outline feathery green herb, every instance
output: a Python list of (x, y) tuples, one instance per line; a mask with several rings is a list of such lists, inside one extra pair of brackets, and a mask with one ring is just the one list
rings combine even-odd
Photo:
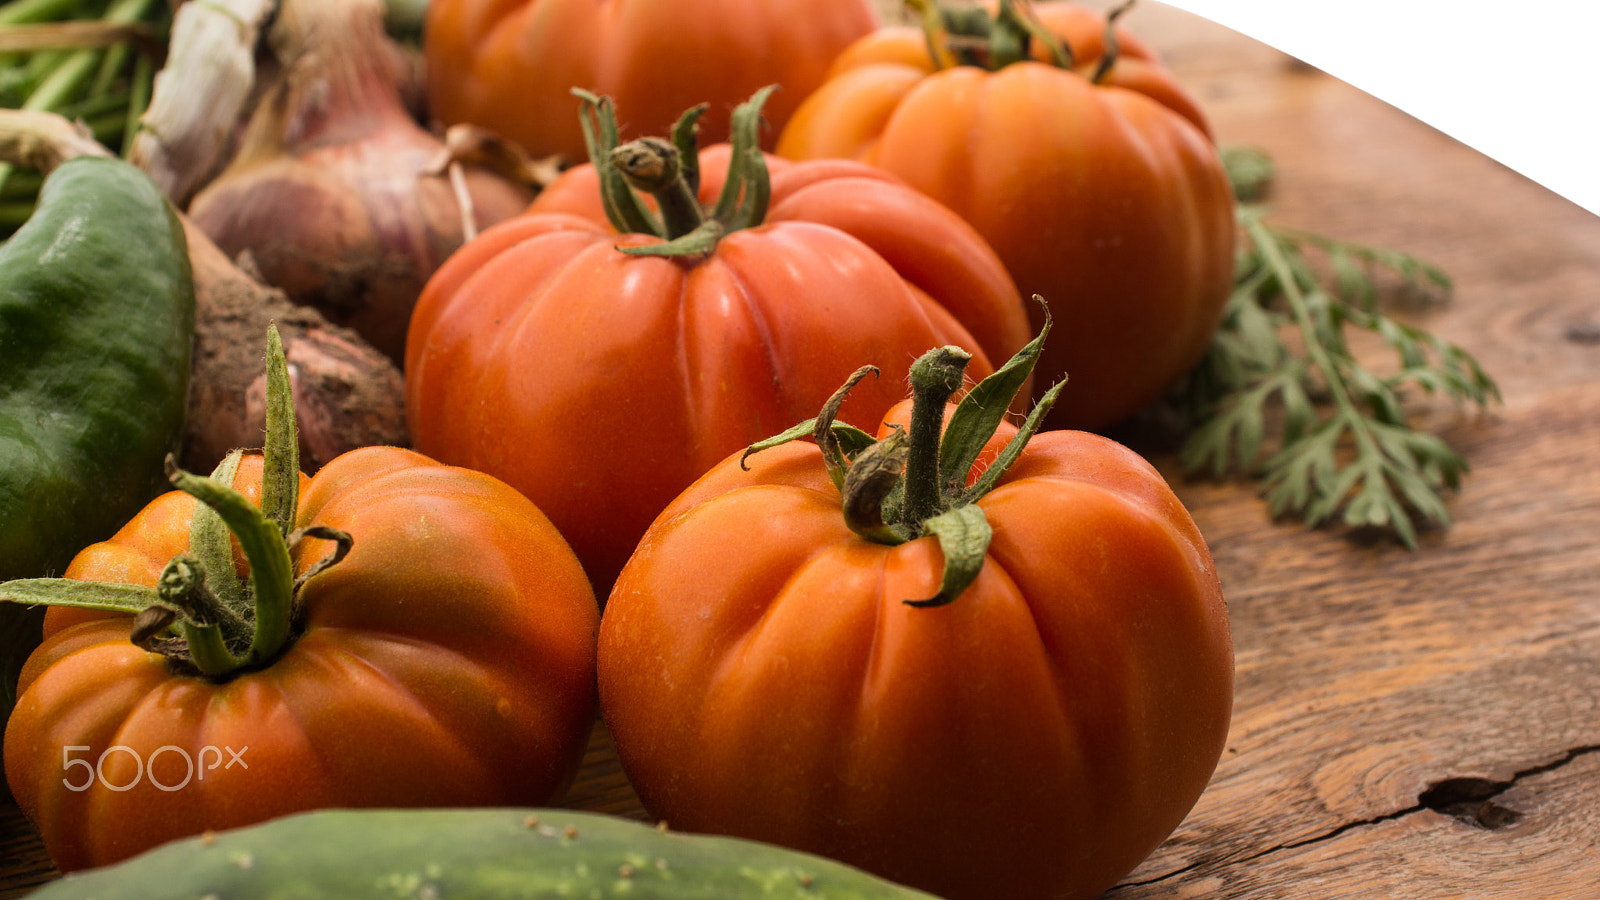
[[(1397, 276), (1412, 296), (1445, 296), (1452, 286), (1445, 272), (1406, 253), (1356, 244), (1268, 223), (1261, 202), (1272, 176), (1271, 160), (1256, 149), (1232, 149), (1224, 154), (1240, 203), (1236, 212), (1243, 240), (1236, 267), (1235, 285), (1220, 328), (1203, 360), (1179, 392), (1179, 407), (1187, 422), (1180, 458), (1185, 470), (1223, 477), (1232, 472), (1262, 479), (1262, 492), (1274, 517), (1297, 513), (1310, 528), (1338, 517), (1348, 526), (1387, 529), (1409, 548), (1416, 548), (1418, 524), (1449, 525), (1443, 490), (1457, 488), (1468, 466), (1464, 458), (1438, 436), (1416, 431), (1408, 423), (1401, 395), (1410, 388), (1485, 407), (1500, 397), (1495, 383), (1465, 349), (1386, 315), (1375, 276), (1384, 270)], [(1393, 373), (1377, 374), (1355, 358), (1347, 343), (1348, 328), (1377, 333), (1394, 352), (1398, 363)]]

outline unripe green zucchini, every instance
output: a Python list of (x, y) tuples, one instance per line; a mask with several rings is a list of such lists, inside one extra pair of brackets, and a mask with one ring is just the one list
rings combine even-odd
[(896, 885), (835, 861), (746, 840), (681, 834), (610, 815), (551, 809), (429, 809), (425, 810), (326, 810), (289, 816), (255, 826), (173, 842), (114, 866), (70, 875), (31, 894), (32, 900), (197, 900), (208, 896), (226, 900), (412, 900), (564, 898), (657, 898), (661, 900), (769, 898), (931, 900), (930, 895)]

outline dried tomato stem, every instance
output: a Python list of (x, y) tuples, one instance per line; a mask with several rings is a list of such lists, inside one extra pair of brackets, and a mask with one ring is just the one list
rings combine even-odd
[(201, 673), (211, 678), (224, 678), (240, 668), (244, 662), (230, 650), (224, 626), (229, 625), (240, 632), (249, 626), (215, 600), (206, 587), (206, 571), (196, 560), (186, 555), (179, 555), (171, 560), (162, 574), (157, 587), (158, 598), (182, 610), (185, 615), (173, 623), (185, 640), (189, 658)]
[(1135, 0), (1126, 0), (1107, 13), (1104, 37), (1105, 50), (1094, 71), (1090, 77), (1090, 81), (1098, 85), (1115, 64), (1120, 55), (1121, 49), (1115, 26), (1118, 19), (1134, 6)]
[(963, 385), (963, 375), (972, 354), (958, 348), (947, 346), (925, 354), (912, 365), (909, 375), (912, 397), (912, 407), (904, 481), (904, 496), (900, 522), (911, 537), (919, 536), (925, 521), (944, 511), (946, 506), (940, 480), (940, 448), (946, 404)]
[(883, 511), (884, 501), (901, 481), (907, 456), (906, 433), (897, 427), (890, 435), (862, 451), (849, 465), (841, 490), (843, 514), (847, 525), (856, 535), (873, 542), (890, 545), (904, 544), (906, 537), (902, 531), (885, 522)]
[(658, 202), (667, 241), (690, 235), (701, 226), (705, 217), (698, 201), (686, 178), (679, 150), (669, 141), (654, 137), (646, 137), (620, 146), (611, 152), (610, 161), (634, 189), (651, 194)]

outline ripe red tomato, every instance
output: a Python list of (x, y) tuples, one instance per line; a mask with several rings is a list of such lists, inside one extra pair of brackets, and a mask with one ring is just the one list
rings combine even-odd
[(1069, 373), (1071, 381), (1052, 414), (1052, 426), (1095, 429), (1115, 423), (1161, 395), (1198, 362), (1217, 327), (1233, 276), (1234, 206), (1229, 183), (1200, 108), (1144, 44), (1119, 29), (1119, 53), (1108, 57), (1103, 15), (1054, 0), (1025, 7), (1072, 50), (1072, 67), (1052, 65), (1037, 39), (1013, 62), (982, 55), (940, 69), (929, 54), (927, 36), (914, 28), (889, 28), (865, 37), (841, 54), (825, 83), (792, 115), (777, 144), (778, 154), (795, 159), (850, 157), (883, 167), (957, 212), (975, 226), (1001, 256), (1023, 295), (1042, 294), (1061, 322), (1041, 360), (1044, 371)]
[[(1225, 744), (1232, 703), (1232, 648), (1224, 601), (1206, 544), (1179, 500), (1149, 463), (1113, 441), (1080, 431), (1039, 432), (976, 506), (992, 532), (973, 581), (943, 606), (909, 605), (945, 591), (946, 539), (924, 535), (887, 543), (866, 539), (846, 523), (841, 496), (816, 444), (790, 443), (723, 462), (681, 495), (657, 519), (618, 578), (602, 617), (599, 651), (600, 700), (620, 758), (647, 811), (681, 829), (748, 837), (824, 854), (953, 900), (1093, 898), (1131, 870), (1179, 824), (1205, 787)], [(990, 440), (972, 468), (986, 468), (998, 444)]]
[[(486, 231), (445, 264), (428, 284), (412, 320), (406, 365), (407, 417), (415, 447), (437, 459), (491, 473), (528, 494), (569, 540), (602, 596), (656, 513), (715, 462), (813, 412), (860, 360), (877, 363), (885, 374), (851, 396), (850, 410), (874, 418), (902, 397), (906, 366), (926, 349), (951, 342), (981, 348), (973, 371), (980, 376), (1027, 341), (1027, 314), (999, 259), (959, 217), (881, 172), (853, 162), (790, 164), (772, 158), (771, 203), (763, 222), (726, 233), (710, 252), (679, 258), (631, 256), (616, 248), (660, 245), (660, 236), (616, 233), (601, 211), (598, 177), (592, 165), (571, 170), (541, 194), (527, 215)], [(709, 205), (717, 198), (733, 150), (712, 148), (700, 155), (700, 198)]]
[[(239, 826), (314, 807), (536, 805), (558, 798), (576, 773), (594, 719), (594, 639), (599, 611), (579, 565), (549, 522), (518, 492), (481, 473), (440, 465), (408, 450), (371, 448), (344, 454), (302, 483), (297, 524), (339, 528), (354, 537), (348, 557), (305, 582), (297, 597), (298, 636), (268, 665), (219, 681), (184, 672), (164, 656), (130, 642), (131, 616), (51, 608), (44, 642), (26, 663), (3, 746), (6, 774), (19, 806), (35, 824), (59, 869), (105, 865), (178, 837)], [(160, 497), (108, 541), (83, 550), (67, 572), (69, 578), (153, 587), (170, 557), (187, 549), (196, 500), (174, 491)], [(233, 484), (258, 499), (261, 457), (246, 457)], [(304, 574), (332, 545), (310, 538), (294, 552), (295, 571)]]
[(424, 44), (431, 111), (446, 123), (471, 122), (493, 129), (537, 155), (560, 154), (570, 163), (585, 159), (585, 146), (574, 118), (571, 87), (615, 97), (625, 117), (624, 130), (634, 136), (664, 134), (683, 110), (701, 101), (712, 104), (701, 131), (707, 143), (728, 139), (728, 111), (763, 86), (777, 82), (782, 88), (766, 112), (775, 136), (800, 100), (820, 84), (833, 57), (853, 40), (871, 32), (878, 22), (871, 0), (448, 0), (435, 0), (429, 5)]

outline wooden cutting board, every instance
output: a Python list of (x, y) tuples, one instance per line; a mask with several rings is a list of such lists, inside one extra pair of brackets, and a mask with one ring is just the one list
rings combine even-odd
[[(1172, 838), (1107, 896), (1126, 900), (1162, 898), (1600, 899), (1600, 473), (1600, 219), (1367, 95), (1224, 28), (1146, 0), (1123, 21), (1161, 52), (1208, 109), (1220, 142), (1263, 147), (1279, 165), (1271, 220), (1341, 238), (1408, 251), (1440, 264), (1457, 282), (1450, 302), (1413, 313), (1409, 319), (1472, 351), (1498, 381), (1505, 401), (1485, 415), (1446, 404), (1417, 406), (1418, 421), (1462, 450), (1473, 469), (1450, 505), (1456, 525), (1424, 534), (1417, 552), (1369, 535), (1271, 522), (1252, 484), (1186, 480), (1169, 449), (1126, 436), (1173, 480), (1211, 545), (1229, 603), (1238, 660), (1235, 711), (1228, 747), (1208, 791)], [(645, 818), (599, 725), (567, 805)], [(19, 896), (54, 873), (26, 820), (10, 804), (0, 807), (0, 897)], [(1537, 48), (1516, 48), (1508, 57), (1484, 60), (1537, 90)]]

